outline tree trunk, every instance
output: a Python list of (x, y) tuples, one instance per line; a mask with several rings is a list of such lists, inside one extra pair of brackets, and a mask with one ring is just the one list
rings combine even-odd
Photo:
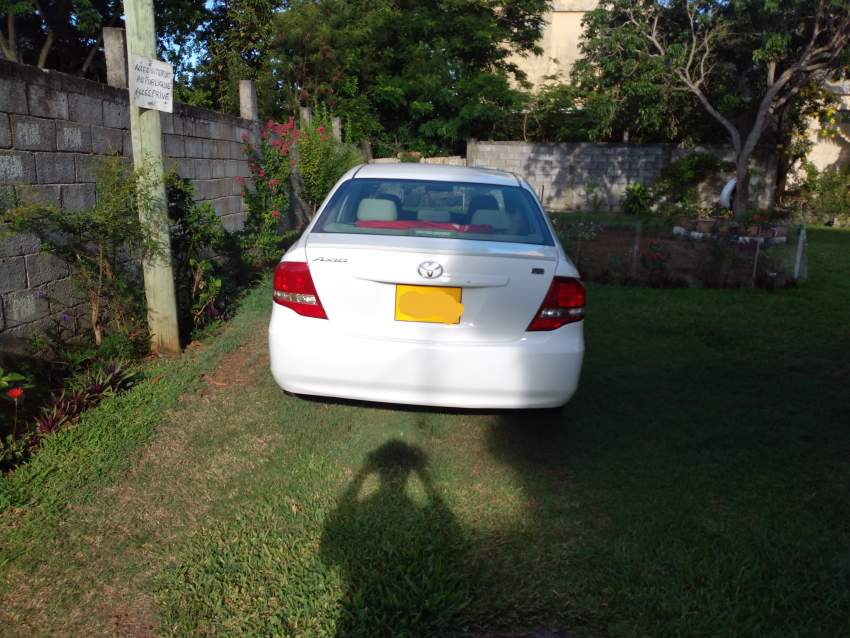
[(48, 30), (46, 39), (43, 44), (38, 57), (37, 64), (38, 68), (44, 69), (46, 65), (48, 56), (52, 47), (54, 39), (54, 35), (52, 31)]
[(16, 22), (16, 16), (11, 10), (6, 14), (7, 24), (7, 37), (4, 39), (0, 33), (0, 45), (2, 45), (2, 51), (5, 58), (13, 62), (18, 62), (17, 49)]
[(296, 228), (304, 228), (309, 224), (312, 214), (312, 212), (304, 196), (306, 190), (302, 176), (295, 170), (290, 173), (289, 180), (290, 207), (291, 217), (294, 222)]
[(733, 205), (734, 218), (739, 218), (746, 214), (749, 208), (749, 182), (750, 178), (749, 171), (749, 154), (742, 154), (738, 156), (736, 163), (736, 180), (735, 195)]
[(93, 333), (95, 340), (95, 344), (99, 346), (102, 342), (102, 331), (100, 321), (100, 312), (99, 308), (100, 302), (99, 296), (95, 293), (89, 292), (90, 302), (90, 315)]

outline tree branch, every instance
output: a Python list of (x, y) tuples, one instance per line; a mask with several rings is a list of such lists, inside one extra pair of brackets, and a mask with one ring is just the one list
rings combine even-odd
[(16, 63), (18, 61), (17, 50), (16, 23), (15, 13), (10, 9), (7, 14), (7, 27), (8, 37), (3, 41), (0, 33), (0, 46), (2, 46), (3, 53), (5, 58)]
[[(702, 37), (702, 42), (690, 46), (689, 63), (685, 66), (674, 66), (667, 59), (667, 49), (658, 33), (659, 13), (654, 11), (651, 28), (647, 30), (636, 18), (632, 7), (628, 7), (627, 12), (628, 20), (652, 45), (657, 53), (646, 51), (648, 55), (659, 58), (667, 64), (679, 79), (698, 99), (706, 111), (726, 129), (730, 136), (736, 154), (741, 151), (741, 135), (736, 127), (712, 105), (708, 97), (701, 87), (705, 85), (710, 69), (705, 67), (711, 52), (711, 40), (715, 34), (710, 28)], [(700, 61), (700, 77), (695, 81), (692, 76), (689, 67), (694, 56), (694, 50), (705, 49)], [(691, 20), (692, 33), (696, 34), (695, 18), (689, 2), (685, 0), (688, 14)], [(700, 42), (698, 38), (691, 42)]]
[(42, 69), (45, 67), (48, 56), (54, 40), (54, 34), (47, 19), (47, 16), (41, 6), (39, 0), (33, 0), (34, 5), (37, 12), (40, 17), (46, 32), (46, 37), (43, 43), (38, 56), (37, 66)]
[(101, 45), (102, 41), (102, 34), (96, 41), (95, 45), (90, 49), (82, 66), (80, 72), (80, 76), (85, 76), (94, 59), (95, 56)]

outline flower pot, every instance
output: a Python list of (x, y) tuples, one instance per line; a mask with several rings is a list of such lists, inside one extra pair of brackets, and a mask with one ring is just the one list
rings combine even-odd
[(711, 234), (715, 227), (716, 223), (716, 219), (699, 219), (696, 223), (696, 230), (701, 233), (707, 234)]
[(732, 222), (726, 220), (718, 221), (715, 227), (715, 232), (722, 235), (727, 235), (730, 231), (732, 226)]
[(696, 225), (694, 220), (684, 215), (678, 215), (675, 220), (675, 225), (685, 229), (686, 230), (691, 231), (695, 229)]

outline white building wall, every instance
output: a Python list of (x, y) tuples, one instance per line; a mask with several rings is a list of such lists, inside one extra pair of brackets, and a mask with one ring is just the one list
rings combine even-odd
[(555, 0), (552, 11), (547, 17), (547, 23), (539, 43), (543, 51), (542, 55), (513, 56), (511, 60), (525, 72), (529, 81), (536, 87), (542, 84), (547, 76), (559, 75), (561, 80), (567, 81), (573, 63), (580, 56), (579, 45), (583, 31), (582, 22), (585, 13), (596, 8), (599, 0)]

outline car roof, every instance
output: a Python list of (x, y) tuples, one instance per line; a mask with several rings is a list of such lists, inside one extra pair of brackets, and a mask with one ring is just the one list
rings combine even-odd
[(520, 186), (520, 181), (514, 174), (507, 172), (482, 168), (420, 163), (399, 163), (380, 163), (363, 165), (353, 174), (354, 179), (372, 178), (383, 179), (412, 179), (489, 184), (504, 186)]

